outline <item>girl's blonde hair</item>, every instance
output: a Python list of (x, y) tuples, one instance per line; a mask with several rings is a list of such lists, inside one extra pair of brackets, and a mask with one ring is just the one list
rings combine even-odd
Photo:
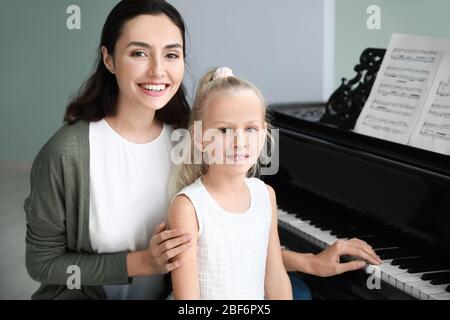
[[(193, 183), (198, 178), (206, 174), (209, 166), (202, 161), (202, 164), (195, 163), (194, 158), (195, 152), (200, 152), (195, 148), (194, 138), (194, 122), (202, 120), (207, 102), (212, 93), (221, 92), (234, 92), (242, 90), (250, 90), (254, 92), (260, 101), (263, 108), (264, 116), (267, 126), (267, 133), (266, 138), (269, 145), (269, 151), (273, 144), (273, 140), (271, 132), (271, 126), (269, 121), (264, 98), (259, 89), (253, 84), (245, 80), (235, 76), (219, 77), (215, 77), (215, 74), (218, 69), (213, 69), (206, 73), (199, 82), (194, 101), (189, 121), (188, 128), (191, 137), (191, 141), (186, 141), (186, 148), (190, 148), (190, 152), (184, 152), (182, 162), (176, 169), (172, 181), (171, 194), (174, 195), (185, 187)], [(255, 165), (250, 168), (247, 174), (248, 177), (258, 176), (261, 165), (261, 156)]]

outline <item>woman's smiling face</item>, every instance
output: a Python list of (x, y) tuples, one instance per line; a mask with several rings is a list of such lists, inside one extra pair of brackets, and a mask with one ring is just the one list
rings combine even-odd
[(125, 24), (115, 47), (115, 51), (112, 56), (108, 54), (106, 48), (102, 48), (105, 65), (116, 77), (119, 89), (119, 102), (126, 107), (141, 108), (156, 110), (163, 108), (172, 98), (180, 87), (184, 73), (183, 39), (180, 29), (165, 15), (141, 15), (132, 19)]

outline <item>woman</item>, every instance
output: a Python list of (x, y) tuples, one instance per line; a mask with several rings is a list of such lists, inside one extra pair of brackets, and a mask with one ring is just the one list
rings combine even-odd
[[(78, 96), (68, 106), (65, 117), (66, 124), (47, 142), (34, 161), (31, 174), (31, 192), (24, 205), (27, 216), (26, 265), (30, 276), (42, 284), (32, 298), (39, 299), (152, 299), (165, 297), (163, 275), (179, 267), (183, 263), (177, 256), (191, 245), (191, 236), (180, 229), (166, 231), (164, 223), (169, 201), (164, 185), (168, 184), (172, 163), (170, 159), (170, 134), (173, 129), (186, 126), (190, 110), (185, 98), (182, 82), (184, 71), (185, 43), (185, 27), (181, 16), (171, 5), (161, 0), (122, 0), (110, 13), (103, 28), (97, 65), (94, 73), (82, 88)], [(378, 261), (370, 247), (358, 240), (337, 243), (317, 256), (284, 251), (283, 258), (286, 270), (296, 270), (325, 276), (362, 267), (356, 262), (339, 264), (339, 254), (353, 254), (373, 263)], [(74, 279), (70, 270), (79, 270), (80, 289), (70, 289), (66, 284)]]
[[(170, 133), (174, 127), (184, 127), (190, 110), (181, 83), (184, 72), (185, 26), (179, 13), (169, 4), (163, 1), (126, 0), (119, 3), (109, 15), (103, 29), (97, 67), (77, 98), (68, 106), (65, 117), (67, 124), (56, 133), (37, 155), (31, 174), (31, 193), (25, 204), (28, 224), (26, 262), (30, 276), (43, 284), (32, 298), (159, 298), (164, 291), (163, 274), (179, 266), (180, 260), (169, 261), (190, 244), (189, 236), (179, 230), (163, 231), (169, 200), (159, 182), (167, 184), (171, 167), (170, 156)], [(69, 276), (66, 269), (72, 265), (78, 266), (81, 274), (81, 290), (68, 290), (66, 283)]]

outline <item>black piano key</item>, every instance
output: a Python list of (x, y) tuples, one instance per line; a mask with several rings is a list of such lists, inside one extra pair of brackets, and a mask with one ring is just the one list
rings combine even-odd
[(450, 271), (440, 271), (442, 272), (437, 272), (429, 273), (422, 275), (421, 278), (423, 280), (432, 280), (436, 279), (445, 278), (445, 277), (450, 278)]
[(445, 278), (447, 279), (435, 279), (431, 280), (431, 282), (430, 283), (434, 285), (450, 284), (450, 278)]
[(450, 284), (448, 287), (447, 285), (446, 291), (449, 292), (450, 292)]
[(333, 228), (331, 234), (332, 235), (339, 237), (343, 237), (343, 233), (346, 232), (351, 232), (359, 229), (355, 227), (346, 226), (348, 227), (337, 228)]
[(376, 235), (380, 237), (393, 236), (402, 236), (400, 231), (385, 225), (370, 225), (358, 226), (354, 224), (345, 229), (341, 232), (333, 232), (335, 236), (344, 238), (348, 238), (352, 237), (356, 235), (360, 237), (367, 236), (372, 236)]
[(437, 250), (429, 247), (430, 246), (412, 245), (402, 245), (395, 248), (383, 248), (374, 250), (380, 257), (380, 258), (384, 260), (389, 259), (396, 259), (410, 257), (418, 257), (426, 254)]
[(397, 258), (392, 260), (391, 264), (395, 266), (403, 266), (403, 268), (405, 268), (409, 266), (409, 263), (412, 263), (423, 260), (424, 259), (423, 256), (415, 256), (415, 257)]
[(310, 220), (314, 218), (311, 215), (303, 214), (296, 213), (295, 216), (300, 219), (306, 221), (312, 221)]
[(313, 219), (312, 224), (317, 227), (322, 229), (329, 230), (341, 230), (347, 226), (344, 225), (339, 223), (338, 221), (330, 219), (323, 220), (316, 217), (313, 217)]
[(393, 265), (399, 265), (397, 266), (403, 265), (408, 267), (409, 266), (413, 266), (416, 264), (426, 262), (450, 262), (450, 257), (449, 253), (446, 252), (444, 253), (437, 251), (438, 252), (428, 253), (419, 257), (415, 257), (403, 258), (394, 259), (391, 263)]
[(357, 237), (361, 239), (361, 240), (365, 240), (365, 238), (369, 238), (371, 239), (376, 236), (382, 237), (390, 235), (390, 232), (385, 231), (381, 229), (373, 228), (349, 228), (348, 230), (340, 232), (336, 232), (332, 235), (334, 235), (339, 238), (350, 238)]
[(437, 264), (431, 265), (433, 264), (428, 264), (424, 265), (420, 265), (408, 268), (407, 271), (407, 272), (412, 273), (418, 273), (425, 272), (442, 270), (447, 268), (447, 265)]
[(398, 248), (404, 246), (418, 245), (420, 240), (415, 240), (405, 236), (388, 234), (380, 234), (376, 233), (370, 237), (359, 237), (368, 243), (375, 249), (388, 248)]
[(335, 234), (334, 235), (338, 238), (342, 238), (340, 239), (347, 238), (361, 238), (359, 239), (370, 237), (372, 239), (375, 233), (376, 232), (370, 231), (359, 230), (355, 229), (355, 230), (343, 232), (339, 232)]
[(442, 256), (436, 256), (424, 257), (424, 259), (415, 261), (414, 263), (410, 263), (410, 267), (408, 268), (408, 272), (412, 273), (425, 272), (433, 271), (446, 270), (450, 268), (450, 261), (448, 256), (444, 255)]

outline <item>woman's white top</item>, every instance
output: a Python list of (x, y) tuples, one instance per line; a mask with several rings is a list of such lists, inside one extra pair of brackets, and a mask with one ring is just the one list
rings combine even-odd
[[(89, 228), (92, 247), (98, 253), (107, 253), (142, 250), (148, 247), (148, 243), (158, 225), (167, 220), (167, 212), (170, 201), (168, 191), (169, 176), (173, 166), (170, 156), (172, 145), (170, 139), (172, 127), (165, 124), (159, 136), (149, 143), (138, 144), (128, 141), (111, 128), (105, 119), (95, 122), (91, 122), (89, 129), (90, 157), (90, 207)], [(162, 274), (148, 277), (135, 277), (130, 285), (109, 285), (103, 286), (109, 299), (155, 299), (159, 297), (164, 287)]]
[(232, 213), (225, 210), (216, 202), (206, 189), (199, 178), (195, 182), (178, 193), (186, 195), (194, 206), (199, 226), (198, 249), (197, 257), (198, 261), (198, 272), (200, 288), (200, 299), (264, 299), (264, 285), (266, 261), (272, 215), (272, 209), (269, 194), (265, 183), (256, 178), (246, 178), (245, 181), (249, 189), (251, 197), (251, 205), (245, 213)]

